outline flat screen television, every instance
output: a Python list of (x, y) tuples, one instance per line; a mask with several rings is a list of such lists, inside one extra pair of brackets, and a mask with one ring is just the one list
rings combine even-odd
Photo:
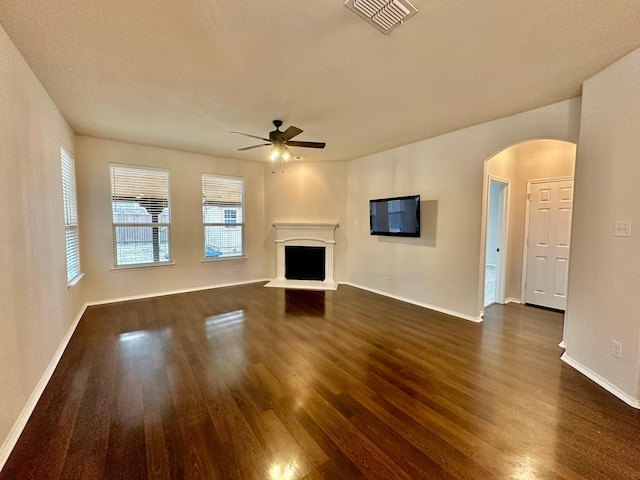
[(407, 196), (370, 200), (370, 235), (376, 235), (411, 237), (420, 237), (420, 195), (411, 195)]

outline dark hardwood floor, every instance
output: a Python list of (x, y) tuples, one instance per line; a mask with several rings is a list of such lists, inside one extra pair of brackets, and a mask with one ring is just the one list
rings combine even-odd
[(549, 478), (624, 479), (640, 478), (640, 414), (561, 361), (562, 314), (513, 304), (488, 308), (484, 324), (474, 324), (343, 285), (336, 292), (312, 292), (262, 288), (262, 284), (212, 290), (94, 307), (89, 307), (1, 475), (0, 480), (41, 479), (332, 479), (545, 479)]

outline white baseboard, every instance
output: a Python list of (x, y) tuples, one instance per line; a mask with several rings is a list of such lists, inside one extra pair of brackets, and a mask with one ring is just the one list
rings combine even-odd
[(421, 302), (405, 297), (398, 296), (393, 294), (350, 282), (338, 282), (341, 284), (347, 285), (374, 293), (395, 299), (407, 303), (415, 305), (442, 313), (476, 323), (479, 323), (483, 321), (483, 316), (475, 317), (429, 304)]
[(113, 303), (135, 300), (178, 294), (213, 289), (236, 286), (269, 281), (271, 278), (266, 278), (262, 279), (257, 279), (245, 281), (197, 287), (175, 290), (136, 295), (131, 296), (100, 300), (87, 303), (87, 306), (92, 306)]
[(566, 349), (566, 345), (563, 339), (559, 344), (558, 346), (561, 348)]
[(564, 353), (560, 359), (569, 365), (603, 388), (629, 405), (637, 409), (640, 409), (640, 400), (632, 397), (607, 381), (603, 378)]
[(509, 297), (505, 299), (505, 304), (514, 303), (520, 304), (522, 303), (520, 299), (511, 297)]
[(78, 313), (67, 331), (54, 355), (42, 376), (32, 392), (21, 412), (8, 435), (0, 447), (0, 472), (4, 466), (24, 429), (40, 398), (52, 376), (78, 324), (89, 304), (85, 304)]

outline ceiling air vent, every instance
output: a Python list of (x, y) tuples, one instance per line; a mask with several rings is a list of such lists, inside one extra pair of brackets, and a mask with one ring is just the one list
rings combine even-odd
[(407, 0), (346, 0), (345, 6), (358, 14), (379, 30), (386, 34), (401, 24), (407, 19), (417, 13), (417, 9)]

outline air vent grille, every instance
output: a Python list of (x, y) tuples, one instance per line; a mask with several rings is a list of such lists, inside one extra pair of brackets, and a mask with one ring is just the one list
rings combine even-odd
[(388, 33), (417, 12), (417, 9), (407, 0), (346, 0), (345, 6), (358, 14), (383, 33)]
[(365, 14), (368, 18), (372, 18), (375, 15), (383, 8), (384, 8), (387, 2), (383, 0), (353, 0), (353, 6), (361, 12)]

